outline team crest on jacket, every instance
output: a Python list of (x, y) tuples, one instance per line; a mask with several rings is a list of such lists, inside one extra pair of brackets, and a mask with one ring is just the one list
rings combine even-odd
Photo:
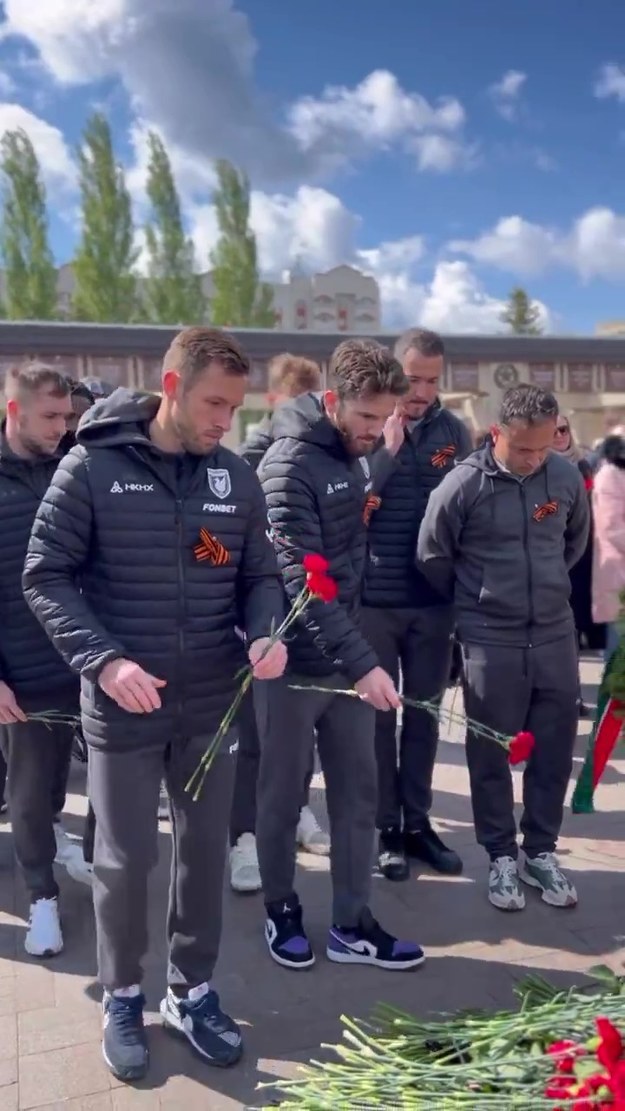
[(554, 515), (558, 512), (559, 504), (556, 500), (552, 500), (542, 505), (537, 506), (532, 515), (533, 519), (537, 522), (542, 522), (548, 515)]
[(456, 445), (450, 444), (432, 454), (431, 461), (432, 465), (437, 468), (443, 468), (447, 463), (453, 459), (456, 453)]
[(207, 468), (207, 477), (209, 487), (214, 496), (222, 500), (228, 497), (231, 492), (231, 481), (229, 472), (225, 469), (215, 469)]

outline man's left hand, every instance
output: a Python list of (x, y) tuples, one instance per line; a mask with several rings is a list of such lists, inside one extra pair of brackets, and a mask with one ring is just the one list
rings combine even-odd
[(258, 639), (251, 644), (248, 653), (248, 657), (252, 666), (254, 679), (267, 680), (279, 678), (284, 672), (287, 661), (287, 650), (285, 645), (280, 641), (271, 644), (270, 638), (265, 637)]

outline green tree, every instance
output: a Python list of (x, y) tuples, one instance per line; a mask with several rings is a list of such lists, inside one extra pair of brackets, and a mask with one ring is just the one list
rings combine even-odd
[(540, 320), (541, 316), (539, 307), (535, 302), (531, 301), (526, 291), (520, 287), (514, 287), (510, 293), (506, 307), (500, 318), (514, 334), (525, 335), (539, 335), (542, 331)]
[(169, 157), (160, 137), (152, 132), (148, 135), (149, 157), (147, 192), (152, 210), (152, 221), (145, 230), (148, 259), (148, 274), (145, 293), (145, 312), (151, 322), (166, 324), (185, 324), (201, 322), (206, 316), (206, 302), (202, 292), (201, 279), (194, 269), (194, 251), (192, 242), (185, 236), (179, 199)]
[(54, 319), (57, 314), (56, 271), (48, 240), (48, 225), (46, 205), (46, 194), (37, 157), (30, 139), (24, 131), (20, 129), (5, 132), (0, 143), (0, 168), (3, 180), (3, 209), (0, 230), (0, 249), (4, 267), (6, 304), (3, 308), (8, 319), (42, 320)]
[(247, 177), (227, 161), (221, 160), (216, 163), (217, 186), (213, 195), (220, 236), (210, 259), (213, 269), (214, 294), (211, 307), (211, 319), (214, 324), (223, 326), (272, 328), (275, 323), (272, 288), (259, 279), (256, 238), (249, 225), (250, 203), (250, 189)]
[(73, 314), (76, 319), (97, 322), (130, 322), (136, 318), (136, 279), (133, 270), (138, 254), (135, 244), (131, 204), (122, 169), (115, 160), (109, 123), (101, 113), (95, 113), (87, 123), (79, 152), (80, 184), (82, 211), (82, 235), (74, 263), (75, 287), (73, 298)]

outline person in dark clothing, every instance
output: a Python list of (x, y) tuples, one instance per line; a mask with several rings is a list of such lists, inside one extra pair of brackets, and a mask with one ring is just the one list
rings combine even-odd
[[(256, 796), (260, 757), (260, 746), (254, 708), (253, 690), (249, 689), (240, 707), (238, 718), (239, 745), (230, 828), (230, 882), (233, 890), (246, 893), (258, 891), (262, 886), (256, 847)], [(268, 368), (268, 403), (274, 408), (304, 393), (320, 391), (322, 381), (321, 370), (316, 362), (286, 352), (271, 359)], [(314, 771), (314, 754), (311, 750), (311, 761), (305, 777), (301, 810), (297, 830), (297, 843), (309, 852), (326, 856), (330, 850), (329, 836), (320, 827), (309, 803), (310, 785)], [(238, 449), (238, 453), (256, 470), (266, 451), (273, 441), (272, 414), (268, 414), (260, 424), (249, 430), (245, 440)]]
[[(283, 594), (272, 547), (266, 535), (266, 511), (260, 485), (251, 468), (219, 444), (245, 394), (250, 364), (236, 341), (223, 332), (192, 327), (177, 335), (164, 358), (162, 399), (119, 389), (84, 415), (77, 434), (78, 443), (63, 460), (42, 503), (34, 525), (24, 571), (25, 597), (60, 653), (81, 679), (82, 726), (89, 748), (89, 790), (96, 817), (94, 888), (99, 977), (104, 989), (104, 1057), (115, 1077), (128, 1081), (145, 1075), (149, 1050), (143, 1022), (142, 961), (147, 945), (147, 878), (157, 858), (157, 813), (160, 782), (165, 775), (172, 811), (173, 852), (168, 927), (169, 946), (168, 991), (160, 1009), (167, 1028), (187, 1038), (196, 1052), (209, 1064), (232, 1065), (241, 1055), (240, 1030), (223, 1011), (210, 983), (219, 948), (223, 878), (237, 739), (231, 731), (215, 756), (197, 802), (184, 789), (233, 700), (246, 652), (258, 680), (280, 676), (287, 660), (285, 647), (268, 639), (283, 615)], [(235, 631), (241, 606), (245, 617), (246, 648)]]
[[(472, 450), (467, 425), (441, 405), (438, 392), (444, 365), (444, 345), (437, 333), (413, 328), (399, 338), (394, 353), (403, 366), (408, 390), (384, 428), (383, 441), (371, 459), (372, 493), (376, 498), (368, 529), (368, 552), (363, 587), (363, 628), (382, 665), (398, 684), (401, 670), (403, 692), (410, 698), (435, 702), (443, 695), (450, 676), (453, 640), (453, 610), (414, 566), (415, 543), (429, 497), (452, 467)], [(378, 767), (379, 868), (386, 879), (398, 881), (409, 878), (408, 857), (419, 859), (445, 875), (462, 872), (462, 859), (445, 845), (431, 825), (432, 783), (438, 740), (438, 722), (429, 712), (408, 706), (403, 709), (398, 762), (396, 714), (378, 712), (376, 724), (376, 752)]]
[[(333, 914), (326, 952), (329, 960), (403, 969), (422, 963), (423, 954), (418, 945), (398, 942), (378, 925), (368, 910), (376, 799), (376, 775), (374, 750), (375, 708), (386, 711), (399, 707), (398, 692), (359, 628), (360, 589), (365, 557), (368, 483), (366, 455), (378, 440), (384, 423), (407, 388), (401, 368), (389, 350), (370, 340), (352, 340), (340, 344), (332, 356), (330, 368), (332, 387), (320, 397), (308, 393), (280, 407), (273, 416), (274, 441), (261, 462), (258, 472), (266, 499), (272, 536), (288, 599), (293, 602), (305, 584), (304, 555), (317, 554), (325, 558), (338, 588), (338, 599), (328, 602), (312, 600), (289, 636), (289, 678), (256, 687), (255, 700), (261, 746), (261, 762), (258, 787), (257, 846), (266, 906), (265, 936), (271, 957), (281, 965), (299, 970), (313, 965), (315, 958), (304, 929), (302, 909), (294, 887), (296, 831), (303, 778), (310, 761), (315, 732), (325, 783), (330, 825)], [(322, 691), (293, 691), (290, 684), (322, 687)], [(360, 700), (333, 692), (353, 686)]]
[(418, 565), (436, 589), (455, 603), (458, 635), (462, 645), (465, 707), (467, 718), (508, 736), (527, 730), (535, 736), (535, 747), (524, 771), (522, 832), (525, 861), (519, 872), (512, 778), (505, 748), (468, 728), (467, 753), (477, 840), (490, 855), (489, 898), (494, 907), (508, 911), (521, 910), (526, 903), (519, 880), (540, 890), (544, 901), (559, 908), (577, 903), (575, 887), (560, 869), (555, 855), (577, 731), (577, 644), (571, 607), (569, 572), (586, 549), (589, 527), (588, 499), (580, 473), (552, 450), (558, 410), (556, 398), (535, 386), (522, 385), (505, 393), (492, 443), (457, 465), (432, 495), (418, 537)]
[(29, 893), (31, 911), (24, 947), (33, 956), (58, 954), (63, 946), (57, 902), (59, 891), (54, 872), (55, 857), (76, 878), (89, 882), (79, 848), (61, 828), (59, 816), (64, 806), (73, 734), (70, 724), (47, 725), (30, 717), (47, 710), (68, 716), (78, 713), (78, 681), (48, 640), (24, 600), (21, 581), (29, 537), (37, 510), (61, 458), (61, 444), (72, 409), (68, 382), (58, 370), (34, 362), (9, 372), (6, 384), (6, 419), (0, 435), (0, 564), (2, 568), (0, 595), (0, 721), (3, 728), (8, 777), (8, 794), (16, 856)]

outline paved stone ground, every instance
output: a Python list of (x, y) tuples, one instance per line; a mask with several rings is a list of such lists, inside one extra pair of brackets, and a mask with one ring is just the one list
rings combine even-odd
[[(625, 914), (625, 757), (613, 761), (598, 795), (598, 813), (588, 817), (567, 815), (561, 853), (564, 864), (575, 874), (581, 904), (575, 911), (554, 911), (532, 897), (524, 914), (504, 917), (485, 901), (485, 860), (473, 839), (463, 747), (458, 731), (447, 737), (444, 729), (436, 778), (435, 818), (446, 839), (464, 855), (465, 876), (447, 881), (417, 870), (406, 884), (390, 885), (378, 877), (374, 887), (374, 908), (383, 923), (404, 936), (417, 937), (427, 949), (429, 961), (422, 969), (405, 974), (330, 965), (321, 954), (328, 921), (329, 887), (326, 862), (307, 855), (300, 856), (298, 882), (310, 934), (321, 956), (315, 969), (298, 975), (274, 965), (263, 946), (261, 897), (227, 895), (223, 949), (216, 984), (228, 1009), (244, 1025), (247, 1053), (239, 1067), (224, 1073), (206, 1068), (160, 1029), (156, 1013), (163, 986), (165, 905), (170, 842), (163, 829), (161, 858), (152, 889), (152, 943), (146, 966), (146, 988), (151, 1022), (152, 1068), (148, 1083), (131, 1090), (112, 1081), (101, 1060), (92, 914), (88, 890), (62, 878), (62, 903), (67, 952), (53, 961), (37, 964), (23, 952), (25, 897), (14, 869), (9, 826), (0, 827), (0, 1111), (36, 1108), (111, 1111), (142, 1109), (228, 1111), (269, 1101), (271, 1093), (255, 1091), (257, 1084), (293, 1074), (298, 1064), (318, 1054), (319, 1045), (339, 1037), (341, 1013), (366, 1017), (379, 1000), (418, 1012), (511, 1004), (513, 983), (530, 967), (570, 982), (593, 964), (604, 961), (620, 969), (625, 955), (621, 933)], [(85, 806), (80, 775), (76, 774), (66, 822), (78, 832)], [(582, 671), (587, 685), (598, 680), (598, 664), (586, 663)], [(576, 768), (580, 762), (589, 725), (582, 724)], [(314, 803), (325, 818), (320, 779)], [(585, 691), (591, 702), (595, 690), (590, 684)]]

